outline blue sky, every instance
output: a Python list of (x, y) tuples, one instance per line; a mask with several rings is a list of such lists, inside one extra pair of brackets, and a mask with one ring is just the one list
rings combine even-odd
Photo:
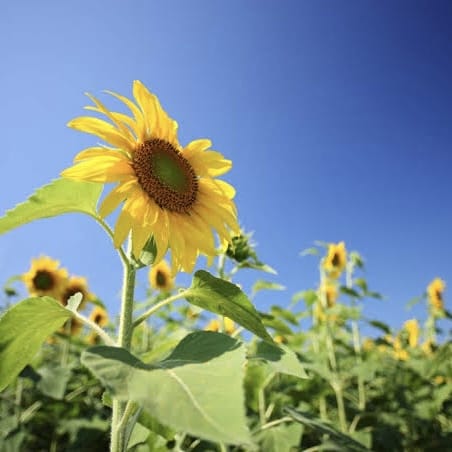
[[(215, 148), (234, 161), (234, 168), (225, 178), (236, 187), (240, 221), (248, 231), (253, 229), (259, 257), (279, 271), (278, 277), (270, 278), (287, 286), (286, 292), (263, 295), (255, 301), (262, 310), (270, 303), (288, 303), (293, 292), (312, 287), (317, 283), (316, 262), (312, 257), (301, 258), (298, 253), (316, 240), (345, 241), (349, 249), (359, 250), (366, 260), (368, 285), (386, 295), (386, 301), (366, 301), (366, 315), (384, 320), (396, 328), (409, 316), (425, 317), (425, 309), (419, 306), (408, 314), (404, 303), (423, 292), (429, 281), (438, 275), (452, 285), (451, 247), (452, 214), (450, 203), (452, 188), (452, 4), (448, 1), (345, 1), (339, 2), (247, 0), (147, 1), (81, 1), (76, 2), (22, 1), (4, 3), (0, 17), (0, 52), (2, 56), (0, 123), (2, 139), (2, 176), (0, 180), (0, 213), (26, 198), (33, 190), (58, 176), (79, 150), (95, 143), (95, 138), (67, 129), (66, 122), (83, 112), (86, 91), (98, 96), (105, 88), (130, 96), (132, 79), (140, 79), (158, 95), (165, 109), (179, 122), (181, 144), (200, 137), (212, 138)], [(0, 238), (0, 279), (27, 270), (30, 257), (44, 253), (59, 259), (72, 273), (88, 275), (92, 289), (105, 301), (113, 313), (119, 309), (120, 263), (101, 229), (86, 216), (71, 215), (29, 224)], [(236, 280), (248, 287), (255, 278), (266, 276), (247, 270)], [(115, 104), (104, 95), (106, 105)]]

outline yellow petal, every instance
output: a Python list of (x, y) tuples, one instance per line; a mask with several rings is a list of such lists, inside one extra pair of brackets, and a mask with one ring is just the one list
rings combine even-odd
[(190, 158), (194, 155), (203, 151), (211, 147), (212, 143), (211, 140), (207, 139), (198, 139), (190, 142), (183, 150), (183, 154), (185, 158)]
[(77, 154), (74, 159), (74, 162), (78, 162), (82, 160), (94, 157), (98, 157), (109, 156), (111, 155), (116, 156), (115, 151), (113, 151), (109, 149), (104, 147), (99, 146), (97, 147), (92, 147), (85, 149)]
[(143, 115), (141, 111), (131, 100), (126, 97), (111, 91), (105, 91), (109, 94), (121, 101), (129, 108), (133, 115), (135, 119), (136, 123), (136, 132), (138, 140), (141, 142), (145, 141), (146, 135), (146, 126), (145, 121)]
[(139, 81), (135, 80), (133, 84), (133, 94), (137, 103), (140, 107), (144, 115), (146, 123), (149, 127), (148, 132), (149, 136), (166, 140), (176, 147), (179, 147), (177, 140), (177, 122), (171, 119), (163, 109), (157, 97), (153, 94)]
[(119, 159), (115, 156), (102, 156), (83, 161), (65, 170), (61, 174), (62, 176), (78, 180), (82, 180), (102, 183), (115, 182), (127, 179), (134, 175), (133, 169), (123, 159)]
[(95, 135), (114, 146), (131, 152), (134, 148), (134, 142), (128, 140), (123, 134), (110, 124), (107, 122), (98, 118), (90, 117), (78, 117), (69, 122), (68, 126), (77, 130)]
[(126, 199), (130, 190), (133, 189), (136, 182), (132, 180), (121, 184), (114, 188), (104, 199), (99, 209), (99, 214), (103, 219), (116, 209), (119, 204)]
[(130, 213), (126, 209), (126, 205), (122, 210), (116, 222), (114, 230), (114, 237), (113, 239), (115, 248), (119, 248), (127, 237), (133, 223), (133, 219), (131, 218)]

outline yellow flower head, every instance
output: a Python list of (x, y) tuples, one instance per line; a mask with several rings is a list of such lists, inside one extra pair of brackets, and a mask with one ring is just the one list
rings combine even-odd
[(101, 327), (103, 327), (107, 325), (109, 320), (108, 315), (108, 314), (105, 309), (99, 306), (95, 306), (89, 317), (90, 320), (96, 324)]
[[(222, 330), (222, 326), (219, 320), (217, 319), (212, 319), (206, 326), (204, 329), (206, 331), (210, 331), (217, 332), (221, 330)], [(232, 334), (235, 330), (235, 325), (233, 321), (229, 318), (224, 316), (223, 320), (224, 332), (227, 334)]]
[(372, 350), (375, 348), (375, 344), (374, 340), (370, 338), (365, 338), (362, 344), (362, 349), (367, 352)]
[(415, 319), (409, 319), (411, 320), (407, 320), (404, 324), (404, 327), (408, 333), (408, 342), (410, 346), (410, 347), (415, 348), (418, 344), (420, 332), (419, 322)]
[(328, 274), (332, 278), (336, 279), (340, 276), (346, 265), (346, 250), (344, 242), (340, 242), (336, 244), (331, 243), (328, 248), (328, 252), (323, 265), (324, 269)]
[(430, 304), (434, 310), (439, 311), (444, 311), (444, 300), (443, 295), (446, 285), (444, 281), (439, 278), (435, 278), (429, 285), (427, 288), (428, 299)]
[(76, 164), (62, 172), (62, 176), (77, 180), (117, 184), (102, 202), (99, 211), (100, 217), (106, 217), (122, 203), (122, 207), (114, 229), (114, 245), (119, 248), (131, 231), (133, 254), (138, 257), (151, 235), (157, 248), (155, 264), (161, 261), (167, 250), (171, 249), (173, 274), (180, 268), (188, 272), (193, 270), (198, 254), (216, 256), (215, 231), (222, 243), (231, 240), (231, 232), (239, 234), (236, 209), (233, 199), (235, 191), (231, 185), (216, 178), (229, 171), (232, 165), (221, 153), (211, 150), (211, 140), (199, 138), (182, 148), (177, 137), (178, 124), (166, 114), (156, 96), (149, 91), (140, 81), (134, 81), (133, 86), (134, 101), (113, 92), (108, 92), (126, 105), (131, 115), (108, 110), (99, 100), (89, 95), (94, 104), (86, 109), (105, 115), (109, 122), (96, 117), (84, 116), (76, 118), (69, 123), (70, 128), (96, 135), (112, 147), (94, 146), (79, 153), (75, 158)]
[(94, 299), (94, 295), (89, 291), (87, 281), (84, 277), (71, 276), (68, 281), (65, 289), (60, 300), (65, 307), (70, 297), (79, 292), (82, 294), (82, 300), (80, 305), (78, 309), (80, 310), (83, 309), (86, 304), (86, 302)]
[(22, 275), (22, 279), (26, 286), (28, 291), (31, 296), (42, 296), (47, 295), (59, 299), (67, 286), (68, 274), (67, 270), (63, 268), (59, 268), (60, 263), (58, 261), (46, 256), (42, 256), (31, 261), (31, 266), (27, 273)]
[(171, 270), (165, 260), (161, 260), (158, 264), (152, 266), (149, 272), (149, 282), (151, 286), (155, 289), (162, 291), (170, 291), (174, 286), (174, 279), (172, 275)]
[(326, 281), (320, 286), (321, 296), (325, 297), (326, 303), (328, 307), (333, 307), (336, 303), (338, 296), (338, 291), (336, 286), (333, 282), (329, 281)]

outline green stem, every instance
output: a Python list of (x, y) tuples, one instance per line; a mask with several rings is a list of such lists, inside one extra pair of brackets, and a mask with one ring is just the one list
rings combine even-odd
[[(358, 366), (361, 366), (363, 361), (362, 358), (361, 342), (358, 324), (356, 320), (352, 320), (352, 336), (355, 355)], [(364, 381), (361, 375), (358, 375), (357, 379), (358, 381), (358, 407), (362, 412), (366, 406), (366, 397), (365, 392)], [(353, 277), (354, 266), (351, 261), (346, 268), (346, 284), (347, 288), (352, 288), (353, 284)], [(352, 298), (352, 306), (355, 307), (356, 302), (355, 298)]]
[(132, 329), (136, 327), (144, 321), (161, 308), (177, 300), (185, 297), (187, 293), (189, 293), (190, 289), (186, 289), (161, 301), (153, 306), (134, 321), (132, 325)]
[(114, 340), (98, 325), (97, 324), (86, 317), (82, 315), (76, 311), (71, 311), (73, 312), (73, 316), (92, 329), (101, 337), (105, 344), (111, 346), (115, 346), (116, 344)]
[[(117, 345), (130, 351), (133, 330), (132, 319), (136, 270), (132, 262), (131, 255), (131, 240), (129, 237), (127, 255), (127, 260), (123, 262), (123, 281), (121, 303), (121, 309), (119, 321), (119, 329)], [(124, 448), (123, 428), (120, 423), (125, 407), (126, 403), (118, 400), (114, 398), (112, 402), (111, 440), (110, 452), (122, 452)]]

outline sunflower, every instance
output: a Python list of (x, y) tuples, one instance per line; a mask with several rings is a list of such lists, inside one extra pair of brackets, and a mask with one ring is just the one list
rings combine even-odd
[[(89, 317), (90, 320), (102, 328), (108, 324), (109, 320), (107, 311), (103, 308), (99, 306), (96, 306), (91, 313)], [(99, 341), (99, 335), (93, 332), (89, 334), (87, 340), (89, 344), (96, 345)]]
[(330, 243), (328, 248), (328, 252), (323, 265), (324, 269), (328, 274), (331, 278), (336, 279), (340, 276), (346, 265), (346, 251), (344, 242), (340, 242), (336, 244)]
[(96, 324), (101, 327), (103, 327), (107, 325), (109, 320), (108, 317), (107, 311), (103, 308), (99, 306), (96, 306), (91, 313), (89, 317), (90, 320)]
[(236, 209), (233, 199), (235, 191), (232, 186), (216, 177), (228, 172), (232, 165), (221, 153), (211, 150), (211, 140), (199, 138), (182, 148), (177, 137), (178, 125), (163, 109), (158, 99), (139, 81), (133, 81), (134, 102), (119, 94), (108, 92), (125, 104), (130, 111), (131, 115), (110, 111), (98, 99), (88, 95), (94, 104), (86, 109), (105, 115), (110, 122), (95, 117), (85, 116), (76, 118), (67, 125), (77, 130), (95, 135), (113, 147), (99, 146), (91, 147), (79, 153), (75, 158), (76, 164), (62, 172), (62, 176), (77, 180), (117, 184), (102, 202), (99, 211), (101, 217), (107, 216), (123, 203), (114, 230), (114, 246), (119, 247), (131, 232), (133, 254), (138, 257), (149, 239), (153, 238), (157, 251), (154, 263), (158, 263), (170, 248), (173, 272), (180, 268), (191, 273), (199, 253), (209, 256), (216, 256), (215, 231), (223, 246), (230, 241), (231, 233), (239, 234)]
[(65, 307), (70, 297), (79, 292), (82, 294), (82, 300), (79, 306), (79, 310), (82, 310), (86, 304), (86, 302), (94, 299), (94, 295), (89, 291), (87, 282), (86, 278), (82, 277), (75, 276), (71, 276), (68, 281), (65, 289), (60, 299), (61, 302)]
[(226, 333), (230, 335), (234, 333), (236, 329), (233, 320), (227, 317), (223, 317), (223, 326), (221, 323), (219, 319), (213, 319), (208, 323), (204, 329), (206, 331), (211, 331), (218, 332), (222, 330)]
[(439, 278), (435, 278), (429, 285), (427, 288), (428, 299), (430, 304), (435, 311), (444, 311), (444, 300), (443, 295), (445, 288), (446, 284), (443, 280)]
[(336, 303), (338, 296), (338, 291), (336, 286), (333, 282), (329, 281), (325, 281), (321, 286), (320, 289), (321, 293), (325, 298), (326, 303), (329, 308), (333, 307)]
[(155, 289), (162, 291), (169, 291), (173, 288), (174, 284), (174, 279), (172, 275), (171, 270), (165, 260), (161, 260), (157, 265), (152, 266), (149, 272), (149, 282), (151, 286)]
[(410, 319), (405, 322), (404, 325), (405, 330), (408, 332), (408, 342), (410, 346), (410, 347), (414, 348), (417, 346), (419, 339), (420, 329), (418, 321), (415, 319)]
[(22, 279), (26, 286), (28, 291), (31, 296), (42, 296), (47, 295), (59, 299), (67, 286), (68, 274), (67, 270), (63, 268), (59, 268), (60, 262), (44, 255), (38, 258), (32, 259), (30, 268), (27, 273), (23, 274)]

